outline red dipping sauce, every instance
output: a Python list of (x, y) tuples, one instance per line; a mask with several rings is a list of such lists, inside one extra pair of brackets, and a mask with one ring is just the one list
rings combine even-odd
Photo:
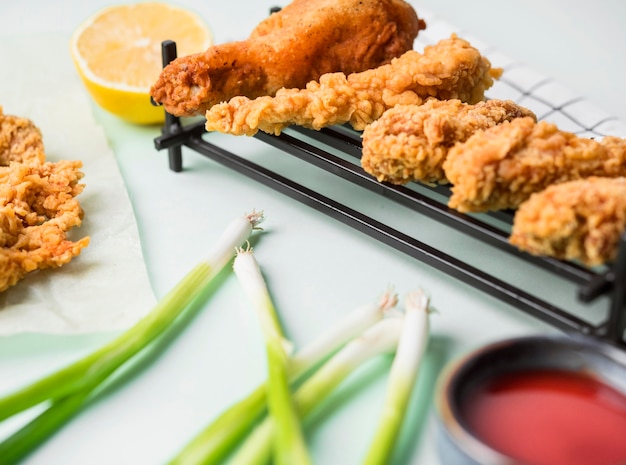
[(626, 396), (615, 389), (589, 376), (563, 371), (536, 371), (517, 372), (494, 378), (469, 390), (465, 398), (462, 413), (470, 428), (480, 440), (497, 451), (530, 465), (626, 465)]

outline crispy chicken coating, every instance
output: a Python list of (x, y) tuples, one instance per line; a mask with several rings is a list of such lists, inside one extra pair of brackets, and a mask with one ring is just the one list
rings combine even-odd
[(524, 117), (536, 118), (533, 112), (508, 100), (491, 100), (480, 102), (474, 105), (464, 103), (457, 99), (450, 100), (431, 100), (422, 105), (400, 105), (386, 111), (380, 118), (364, 129), (362, 140), (363, 146), (361, 164), (365, 171), (376, 177), (378, 181), (396, 184), (405, 184), (412, 181), (428, 183), (448, 183), (442, 166), (448, 152), (456, 143), (463, 142), (480, 129), (485, 129), (515, 118)]
[(5, 114), (0, 105), (0, 166), (7, 166), (10, 162), (15, 161), (28, 163), (32, 162), (41, 163), (45, 162), (45, 154), (41, 132), (29, 119)]
[(318, 81), (308, 82), (305, 89), (280, 89), (274, 97), (265, 96), (252, 100), (245, 97), (237, 97), (213, 107), (206, 113), (206, 130), (239, 135), (253, 135), (259, 130), (269, 133), (278, 134), (286, 127), (292, 124), (317, 129), (327, 126), (349, 122), (355, 129), (361, 130), (381, 116), (386, 110), (401, 104), (419, 105), (430, 99), (458, 99), (472, 104), (483, 100), (485, 90), (492, 86), (495, 78), (499, 77), (501, 70), (492, 68), (490, 62), (466, 41), (454, 35), (434, 45), (425, 47), (423, 54), (410, 50), (386, 65), (354, 74), (334, 73), (322, 75)]
[(615, 137), (607, 137), (600, 141), (579, 137), (572, 133), (559, 130), (556, 125), (544, 121), (536, 123), (532, 118), (526, 117), (502, 123), (489, 129), (477, 132), (465, 142), (458, 144), (451, 149), (443, 166), (447, 178), (453, 185), (449, 206), (463, 212), (477, 212), (490, 210), (515, 209), (533, 193), (540, 191), (553, 184), (593, 176), (617, 177), (626, 175), (626, 140)]
[(85, 237), (75, 242), (68, 239), (66, 234), (71, 228), (82, 225), (83, 211), (76, 198), (85, 186), (78, 181), (84, 176), (80, 170), (82, 161), (62, 161), (57, 163), (29, 164), (13, 162), (8, 166), (0, 167), (0, 292), (14, 285), (28, 273), (38, 269), (58, 267), (67, 263), (89, 244), (89, 237)]
[(515, 215), (510, 243), (525, 251), (536, 255), (549, 256), (561, 259), (577, 260), (588, 266), (595, 266), (614, 260), (617, 254), (620, 236), (626, 231), (626, 178), (591, 177), (554, 185), (538, 193), (533, 194), (528, 200), (521, 204)]
[(411, 49), (419, 30), (426, 26), (410, 5), (402, 0), (295, 0), (280, 11), (271, 15), (258, 25), (247, 40), (214, 45), (203, 53), (178, 58), (165, 67), (151, 91), (153, 100), (164, 105), (167, 111), (178, 116), (201, 115), (213, 105), (240, 95), (252, 98), (264, 95), (272, 95), (281, 88), (303, 88), (309, 81), (318, 79), (323, 73), (338, 72), (353, 73), (381, 65)]

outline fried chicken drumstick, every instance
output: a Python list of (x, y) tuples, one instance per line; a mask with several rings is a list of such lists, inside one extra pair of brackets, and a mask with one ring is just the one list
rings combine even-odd
[(442, 165), (448, 152), (456, 143), (465, 141), (478, 130), (492, 127), (502, 122), (521, 117), (537, 118), (531, 111), (510, 101), (490, 100), (471, 105), (456, 99), (450, 100), (431, 100), (422, 105), (400, 105), (386, 111), (380, 118), (364, 129), (362, 140), (363, 146), (361, 164), (364, 170), (374, 176), (381, 182), (388, 182), (394, 184), (405, 184), (412, 181), (428, 183), (447, 183)]
[(579, 137), (572, 133), (561, 131), (553, 124), (543, 121), (537, 123), (530, 117), (515, 119), (476, 133), (465, 142), (456, 145), (449, 152), (443, 166), (447, 178), (453, 185), (449, 206), (463, 212), (477, 212), (490, 210), (515, 209), (533, 193), (540, 191), (553, 184), (594, 176), (613, 177), (626, 176), (626, 139), (606, 137), (599, 141)]
[(466, 41), (454, 35), (434, 45), (425, 47), (423, 54), (413, 50), (408, 51), (386, 65), (354, 74), (332, 73), (321, 75), (319, 82), (313, 81), (308, 83), (305, 89), (280, 89), (274, 97), (267, 96), (251, 99), (244, 97), (237, 97), (213, 107), (206, 113), (206, 130), (239, 135), (253, 135), (259, 130), (269, 133), (278, 134), (286, 127), (293, 124), (316, 129), (331, 125), (349, 122), (355, 129), (360, 130), (380, 117), (387, 110), (399, 104), (422, 104), (429, 99), (458, 99), (472, 104), (483, 100), (485, 90), (492, 86), (495, 78), (499, 77), (501, 70), (492, 68), (490, 62)]
[(153, 100), (164, 105), (167, 111), (178, 116), (201, 115), (213, 105), (239, 95), (253, 98), (264, 95), (273, 95), (279, 88), (303, 88), (309, 81), (318, 79), (324, 73), (341, 71), (351, 73), (379, 66), (411, 49), (419, 30), (426, 26), (410, 5), (402, 0), (295, 0), (281, 10), (269, 16), (256, 27), (247, 40), (214, 45), (203, 53), (178, 58), (165, 67), (151, 91)]
[(510, 241), (513, 245), (532, 254), (550, 256), (561, 259), (578, 260), (588, 266), (596, 266), (615, 259), (621, 234), (626, 231), (626, 178), (622, 177), (613, 178), (592, 177), (584, 179), (566, 182), (551, 186), (541, 192), (533, 194), (528, 200), (521, 204), (515, 215)]

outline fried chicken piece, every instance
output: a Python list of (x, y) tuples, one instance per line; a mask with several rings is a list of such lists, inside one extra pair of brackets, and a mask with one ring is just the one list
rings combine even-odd
[(76, 256), (89, 244), (89, 237), (85, 237), (75, 242), (68, 240), (66, 232), (56, 227), (44, 225), (45, 226), (25, 228), (23, 232), (24, 244), (23, 249), (17, 246), (0, 249), (0, 292), (4, 291), (17, 283), (29, 273), (39, 269), (58, 268), (68, 263)]
[(388, 110), (377, 120), (364, 128), (362, 140), (363, 146), (361, 164), (364, 170), (376, 177), (378, 181), (396, 184), (405, 184), (412, 181), (428, 183), (448, 183), (442, 166), (449, 150), (458, 142), (463, 142), (480, 129), (485, 129), (515, 118), (526, 117), (536, 118), (533, 112), (508, 100), (491, 100), (480, 102), (474, 105), (464, 103), (457, 99), (450, 100), (431, 100), (422, 105), (400, 105)]
[(29, 119), (10, 115), (5, 115), (0, 105), (0, 166), (6, 166), (13, 161), (28, 163), (42, 163), (46, 160), (41, 132)]
[(443, 166), (447, 178), (453, 185), (448, 205), (462, 212), (477, 212), (490, 210), (515, 209), (533, 193), (543, 190), (552, 184), (593, 176), (615, 177), (626, 176), (626, 140), (615, 137), (607, 137), (600, 141), (579, 137), (574, 134), (560, 130), (553, 124), (544, 121), (536, 123), (532, 118), (526, 117), (502, 123), (489, 129), (477, 132), (465, 142), (458, 144), (451, 149)]
[(495, 78), (499, 77), (501, 70), (491, 68), (491, 63), (466, 41), (454, 35), (434, 45), (425, 47), (423, 55), (412, 49), (386, 65), (354, 74), (334, 73), (322, 75), (318, 82), (314, 81), (308, 83), (305, 89), (280, 89), (274, 97), (265, 96), (251, 100), (245, 97), (237, 97), (213, 107), (206, 113), (206, 130), (239, 135), (253, 135), (259, 130), (277, 135), (286, 127), (293, 124), (315, 129), (348, 122), (357, 130), (361, 130), (381, 116), (386, 110), (401, 104), (419, 105), (430, 99), (457, 99), (471, 103), (483, 100), (485, 90), (492, 86)]
[(402, 0), (295, 0), (280, 11), (271, 15), (258, 25), (247, 40), (214, 45), (203, 53), (178, 58), (165, 67), (156, 83), (152, 86), (151, 94), (154, 101), (163, 104), (167, 111), (178, 116), (189, 116), (202, 114), (212, 106), (238, 95), (244, 95), (250, 98), (274, 94), (279, 88), (303, 88), (309, 81), (318, 79), (322, 74), (339, 71), (353, 73), (378, 66), (411, 49), (419, 31), (426, 26), (410, 5)]
[(532, 254), (579, 261), (588, 266), (596, 266), (615, 259), (621, 234), (626, 231), (626, 178), (591, 177), (584, 179), (566, 182), (551, 186), (541, 192), (533, 194), (529, 199), (521, 204), (515, 215), (510, 243)]
[(89, 244), (89, 237), (85, 237), (75, 242), (68, 239), (66, 234), (71, 228), (82, 225), (83, 211), (76, 197), (85, 187), (78, 181), (84, 176), (80, 170), (82, 161), (62, 161), (57, 163), (48, 162), (43, 164), (26, 164), (14, 162), (7, 167), (0, 167), (0, 292), (14, 285), (27, 274), (37, 269), (59, 267), (67, 263)]

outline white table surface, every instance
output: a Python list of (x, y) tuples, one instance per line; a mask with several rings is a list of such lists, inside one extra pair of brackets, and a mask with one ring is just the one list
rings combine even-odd
[[(312, 210), (197, 155), (185, 152), (185, 172), (176, 174), (168, 170), (165, 153), (155, 152), (152, 142), (160, 128), (128, 125), (94, 107), (95, 119), (103, 126), (118, 162), (135, 211), (151, 283), (158, 298), (166, 293), (190, 268), (231, 218), (254, 209), (266, 211), (265, 231), (254, 247), (287, 330), (296, 345), (305, 343), (347, 311), (376, 297), (392, 283), (401, 296), (417, 285), (427, 290), (438, 312), (432, 316), (432, 338), (396, 464), (439, 464), (434, 447), (432, 399), (435, 381), (445, 363), (468, 350), (491, 341), (515, 335), (554, 331), (542, 323)], [(24, 462), (30, 464), (148, 464), (164, 463), (209, 420), (264, 379), (264, 356), (258, 327), (233, 275), (229, 277), (163, 354), (113, 392), (95, 402)], [(623, 88), (626, 65), (623, 54), (626, 49), (626, 3), (616, 0), (600, 0), (595, 2), (527, 0), (523, 2), (428, 0), (411, 2), (428, 23), (431, 14), (454, 24), (462, 37), (467, 32), (582, 95), (607, 112), (626, 122), (626, 93)], [(358, 463), (372, 434), (385, 386), (386, 360), (366, 366), (306, 429), (316, 462), (324, 465)], [(99, 346), (115, 334), (93, 334), (77, 336), (21, 335), (0, 339), (0, 376), (28, 381)], [(52, 33), (69, 35), (82, 20), (110, 1), (101, 0), (22, 1), (0, 3), (0, 40), (9, 40), (13, 35)], [(285, 2), (249, 1), (182, 0), (177, 3), (190, 7), (209, 21), (217, 43), (242, 38), (266, 15), (269, 7)], [(424, 236), (424, 240), (450, 242), (446, 247), (466, 250), (470, 243), (435, 224), (409, 214), (399, 208), (340, 184), (329, 189), (361, 208)], [(224, 146), (243, 147), (259, 158), (283, 156), (259, 143), (226, 138)], [(476, 258), (487, 267), (503, 266), (488, 253)], [(323, 183), (331, 178), (311, 172), (310, 183)], [(513, 269), (513, 279), (527, 279)], [(544, 282), (530, 286), (551, 287)], [(476, 245), (476, 256), (484, 249)]]

